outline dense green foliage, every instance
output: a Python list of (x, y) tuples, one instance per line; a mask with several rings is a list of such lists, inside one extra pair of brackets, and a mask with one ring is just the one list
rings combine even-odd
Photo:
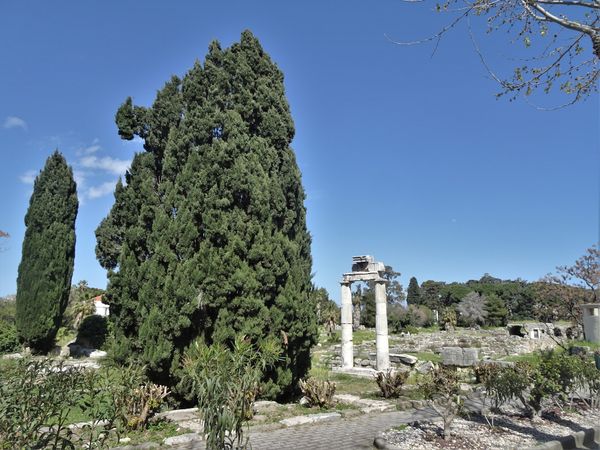
[[(0, 370), (0, 449), (31, 448), (39, 449), (76, 448), (108, 448), (112, 438), (113, 445), (118, 435), (129, 429), (144, 427), (160, 406), (167, 393), (166, 388), (145, 381), (140, 367), (125, 367), (118, 370), (113, 369), (89, 370), (67, 366), (60, 362), (56, 363), (49, 359), (22, 359), (4, 364)], [(74, 417), (85, 417), (91, 421), (81, 427), (68, 427)]]
[(152, 108), (134, 106), (130, 98), (117, 110), (116, 121), (123, 139), (142, 138), (145, 152), (135, 155), (125, 183), (116, 186), (114, 207), (96, 230), (98, 260), (109, 272), (107, 296), (115, 333), (114, 357), (118, 360), (138, 359), (146, 364), (153, 379), (175, 386), (178, 362), (184, 349), (199, 336), (208, 344), (232, 345), (238, 333), (258, 344), (266, 338), (278, 339), (284, 356), (266, 375), (270, 385), (269, 396), (290, 393), (310, 367), (310, 348), (317, 340), (316, 308), (309, 297), (311, 288), (310, 238), (305, 221), (304, 195), (300, 173), (290, 144), (295, 131), (285, 94), (282, 74), (249, 31), (242, 33), (241, 41), (224, 50), (213, 42), (203, 65), (198, 62), (181, 80), (174, 76), (158, 93)]
[(15, 321), (16, 311), (16, 307), (15, 300), (9, 299), (0, 299), (0, 354), (14, 352), (18, 350), (19, 344)]
[(17, 305), (16, 323), (20, 341), (35, 351), (48, 351), (54, 343), (55, 336), (61, 324), (62, 316), (68, 301), (75, 256), (75, 223), (78, 207), (77, 193), (72, 171), (61, 154), (56, 150), (47, 160), (45, 166), (36, 179), (25, 220), (26, 227), (21, 260), (18, 270), (16, 305)]
[(320, 325), (328, 325), (331, 321), (335, 324), (340, 324), (340, 308), (330, 297), (328, 291), (324, 288), (317, 288), (313, 286), (311, 293), (312, 302), (316, 305), (317, 311), (317, 320)]
[(571, 397), (576, 396), (583, 400), (582, 393), (590, 396), (593, 405), (600, 394), (600, 372), (596, 369), (594, 361), (591, 357), (583, 355), (570, 355), (566, 352), (553, 350), (541, 352), (536, 360), (529, 362), (518, 362), (514, 365), (504, 366), (496, 364), (483, 364), (476, 367), (475, 372), (478, 379), (485, 387), (487, 395), (492, 400), (492, 406), (497, 408), (513, 399), (518, 399), (530, 416), (541, 414), (545, 406), (559, 404), (569, 401)]
[[(469, 293), (474, 292), (483, 296), (487, 299), (486, 307), (488, 311), (488, 324), (493, 325), (501, 324), (509, 320), (517, 320), (538, 318), (540, 314), (535, 311), (536, 300), (539, 296), (537, 292), (538, 282), (531, 283), (521, 280), (501, 280), (486, 274), (478, 280), (470, 280), (465, 283), (448, 283), (429, 280), (422, 283), (420, 287), (420, 295), (418, 301), (408, 302), (412, 304), (423, 304), (434, 310), (441, 311), (445, 308), (457, 306)], [(561, 300), (552, 299), (556, 304)], [(411, 296), (409, 284), (409, 298)]]
[(409, 305), (407, 309), (400, 305), (390, 305), (388, 309), (388, 320), (390, 329), (398, 333), (414, 327), (428, 327), (434, 324), (433, 312), (425, 306)]
[(82, 320), (77, 332), (77, 343), (88, 348), (98, 349), (102, 347), (106, 340), (108, 331), (107, 326), (108, 326), (106, 317), (93, 314), (86, 317)]

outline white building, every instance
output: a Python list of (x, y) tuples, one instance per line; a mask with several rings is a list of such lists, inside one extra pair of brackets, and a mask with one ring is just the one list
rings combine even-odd
[(95, 308), (95, 312), (94, 314), (104, 317), (108, 317), (109, 315), (110, 306), (109, 305), (102, 302), (102, 295), (93, 298)]

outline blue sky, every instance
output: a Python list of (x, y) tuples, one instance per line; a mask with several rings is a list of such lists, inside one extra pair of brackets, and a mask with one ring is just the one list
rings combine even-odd
[[(370, 254), (401, 272), (405, 287), (411, 275), (423, 280), (465, 281), (489, 273), (502, 278), (537, 279), (562, 264), (570, 264), (598, 239), (599, 179), (599, 104), (597, 94), (586, 102), (555, 112), (540, 112), (523, 101), (496, 100), (497, 86), (482, 66), (463, 26), (444, 37), (432, 58), (432, 46), (398, 47), (385, 37), (406, 41), (431, 34), (446, 20), (423, 5), (392, 0), (373, 2), (343, 0), (291, 2), (242, 0), (214, 2), (120, 1), (2, 2), (0, 6), (0, 184), (2, 193), (0, 227), (11, 235), (0, 255), (0, 295), (14, 293), (24, 229), (23, 222), (34, 177), (55, 147), (62, 151), (75, 171), (81, 204), (77, 221), (77, 241), (74, 283), (84, 278), (93, 286), (104, 287), (107, 280), (94, 255), (94, 230), (111, 206), (113, 185), (141, 144), (119, 140), (113, 118), (117, 108), (129, 94), (137, 104), (150, 105), (156, 92), (172, 74), (183, 75), (197, 59), (203, 59), (210, 41), (217, 38), (225, 47), (238, 39), (242, 30), (251, 29), (285, 74), (286, 89), (296, 126), (295, 147), (307, 195), (308, 225), (313, 237), (314, 281), (338, 301), (340, 273), (350, 269), (352, 255)], [(508, 43), (502, 32), (487, 37), (480, 32), (481, 46), (496, 70), (506, 71), (512, 62), (506, 55), (522, 50)], [(540, 103), (559, 104), (562, 99), (552, 94), (539, 99)]]

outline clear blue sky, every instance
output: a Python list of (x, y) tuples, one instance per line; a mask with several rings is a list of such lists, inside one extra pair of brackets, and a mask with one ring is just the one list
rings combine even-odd
[[(137, 104), (150, 105), (156, 92), (172, 74), (183, 75), (197, 59), (203, 59), (210, 41), (216, 38), (227, 47), (247, 28), (253, 31), (284, 73), (287, 92), (296, 126), (294, 143), (307, 195), (308, 225), (313, 237), (314, 280), (338, 301), (340, 273), (350, 269), (352, 255), (370, 254), (401, 272), (404, 286), (412, 275), (422, 280), (465, 281), (488, 273), (503, 278), (537, 279), (561, 264), (570, 264), (598, 239), (599, 103), (597, 98), (557, 112), (539, 112), (526, 103), (494, 99), (498, 88), (481, 65), (463, 26), (448, 35), (431, 58), (432, 46), (398, 47), (385, 38), (416, 39), (433, 32), (443, 19), (422, 5), (394, 0), (371, 2), (349, 0), (289, 2), (277, 1), (161, 1), (73, 1), (3, 1), (0, 6), (0, 180), (1, 191), (0, 228), (11, 233), (0, 255), (0, 295), (14, 293), (32, 177), (56, 147), (64, 154), (76, 173), (81, 204), (77, 221), (77, 243), (74, 282), (85, 278), (92, 286), (105, 287), (107, 280), (94, 255), (94, 230), (113, 204), (112, 187), (141, 144), (119, 140), (114, 123), (115, 110), (129, 94)], [(498, 70), (509, 68), (512, 47), (499, 32), (481, 43)], [(558, 104), (560, 99), (548, 96), (549, 104)]]

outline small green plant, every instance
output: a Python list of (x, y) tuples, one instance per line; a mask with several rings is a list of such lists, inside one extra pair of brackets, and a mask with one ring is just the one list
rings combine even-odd
[(434, 409), (443, 421), (442, 437), (445, 439), (449, 436), (452, 424), (457, 415), (461, 412), (463, 405), (463, 400), (461, 395), (459, 375), (455, 369), (449, 368), (441, 365), (435, 367), (429, 373), (422, 375), (418, 381), (418, 390), (428, 402), (429, 406)]
[(275, 340), (263, 341), (258, 347), (243, 337), (237, 337), (231, 350), (221, 345), (215, 344), (209, 346), (199, 340), (192, 344), (184, 354), (183, 364), (184, 382), (190, 382), (198, 400), (198, 406), (204, 421), (204, 431), (206, 435), (206, 446), (208, 450), (235, 449), (245, 449), (249, 447), (248, 439), (244, 437), (243, 423), (252, 418), (252, 405), (260, 390), (260, 381), (264, 372), (273, 366), (280, 356), (280, 346)]
[(327, 380), (322, 380), (312, 377), (305, 380), (300, 380), (299, 386), (303, 394), (307, 401), (307, 406), (314, 407), (326, 408), (333, 405), (333, 398), (336, 389), (336, 385), (334, 382)]
[(380, 390), (381, 394), (384, 398), (396, 398), (400, 396), (403, 387), (408, 379), (410, 372), (404, 372), (396, 371), (389, 369), (385, 372), (377, 372), (374, 377), (377, 384)]

